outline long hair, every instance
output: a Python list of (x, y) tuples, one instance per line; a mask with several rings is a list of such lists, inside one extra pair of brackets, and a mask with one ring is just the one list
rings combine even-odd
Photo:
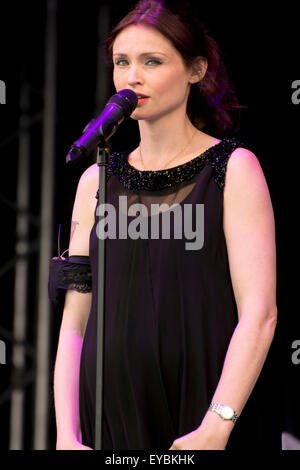
[(245, 106), (240, 106), (230, 81), (217, 44), (204, 25), (189, 10), (187, 2), (152, 0), (141, 0), (133, 8), (115, 27), (108, 36), (104, 44), (104, 48), (108, 61), (112, 62), (112, 52), (115, 39), (122, 30), (131, 25), (144, 25), (153, 27), (171, 41), (175, 49), (180, 53), (187, 68), (192, 67), (199, 56), (205, 57), (209, 63), (205, 74), (201, 81), (191, 86), (187, 104), (187, 114), (193, 125), (199, 129), (206, 128), (215, 130), (222, 136), (230, 136), (238, 130), (232, 119), (232, 112)]

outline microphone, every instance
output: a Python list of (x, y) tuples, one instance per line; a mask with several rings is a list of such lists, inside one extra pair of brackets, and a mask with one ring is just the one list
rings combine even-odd
[(84, 156), (88, 156), (100, 142), (105, 142), (115, 133), (119, 125), (132, 114), (138, 103), (137, 95), (131, 89), (123, 89), (111, 97), (99, 117), (91, 120), (85, 128), (81, 137), (73, 143), (69, 152), (66, 158), (66, 162), (74, 161)]

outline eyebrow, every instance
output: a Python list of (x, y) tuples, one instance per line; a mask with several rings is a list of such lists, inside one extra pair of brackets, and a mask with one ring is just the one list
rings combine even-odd
[[(166, 56), (167, 55), (162, 52), (157, 51), (153, 51), (151, 52), (147, 52), (139, 54), (140, 57), (147, 56), (155, 54), (159, 54), (164, 55)], [(120, 56), (124, 57), (128, 57), (128, 55), (124, 53), (118, 52), (116, 53), (114, 53), (113, 56), (117, 55)]]

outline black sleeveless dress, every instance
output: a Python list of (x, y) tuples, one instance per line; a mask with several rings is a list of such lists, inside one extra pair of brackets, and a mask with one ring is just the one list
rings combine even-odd
[[(219, 381), (227, 349), (238, 320), (237, 310), (231, 282), (225, 238), (223, 230), (223, 193), (228, 159), (235, 149), (243, 146), (236, 138), (223, 140), (189, 162), (171, 169), (158, 171), (138, 171), (128, 163), (128, 153), (116, 153), (112, 155), (108, 171), (107, 192), (107, 205), (111, 204), (106, 223), (106, 292), (104, 322), (105, 334), (102, 450), (108, 450), (168, 450), (175, 439), (192, 431), (199, 426), (207, 410)], [(80, 373), (80, 415), (83, 443), (94, 448), (96, 378), (97, 272), (97, 251), (98, 217), (94, 216), (96, 221), (90, 235), (90, 251), (89, 256), (92, 278), (92, 304), (82, 349)], [(261, 412), (259, 396), (254, 389), (229, 439), (228, 449), (261, 448), (276, 446), (270, 423), (266, 423)]]

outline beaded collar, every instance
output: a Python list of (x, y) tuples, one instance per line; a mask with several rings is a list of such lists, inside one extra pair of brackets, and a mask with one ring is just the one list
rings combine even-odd
[[(107, 179), (113, 175), (117, 175), (119, 180), (124, 187), (131, 190), (137, 190), (156, 191), (172, 187), (185, 181), (191, 180), (204, 166), (208, 164), (212, 166), (214, 170), (214, 177), (220, 189), (224, 189), (224, 182), (227, 162), (230, 155), (236, 148), (244, 146), (241, 141), (234, 137), (229, 139), (223, 139), (219, 142), (188, 162), (168, 169), (154, 171), (150, 170), (143, 171), (137, 169), (130, 165), (128, 161), (129, 152), (122, 152), (112, 153), (107, 171)], [(98, 199), (98, 190), (96, 196)]]

